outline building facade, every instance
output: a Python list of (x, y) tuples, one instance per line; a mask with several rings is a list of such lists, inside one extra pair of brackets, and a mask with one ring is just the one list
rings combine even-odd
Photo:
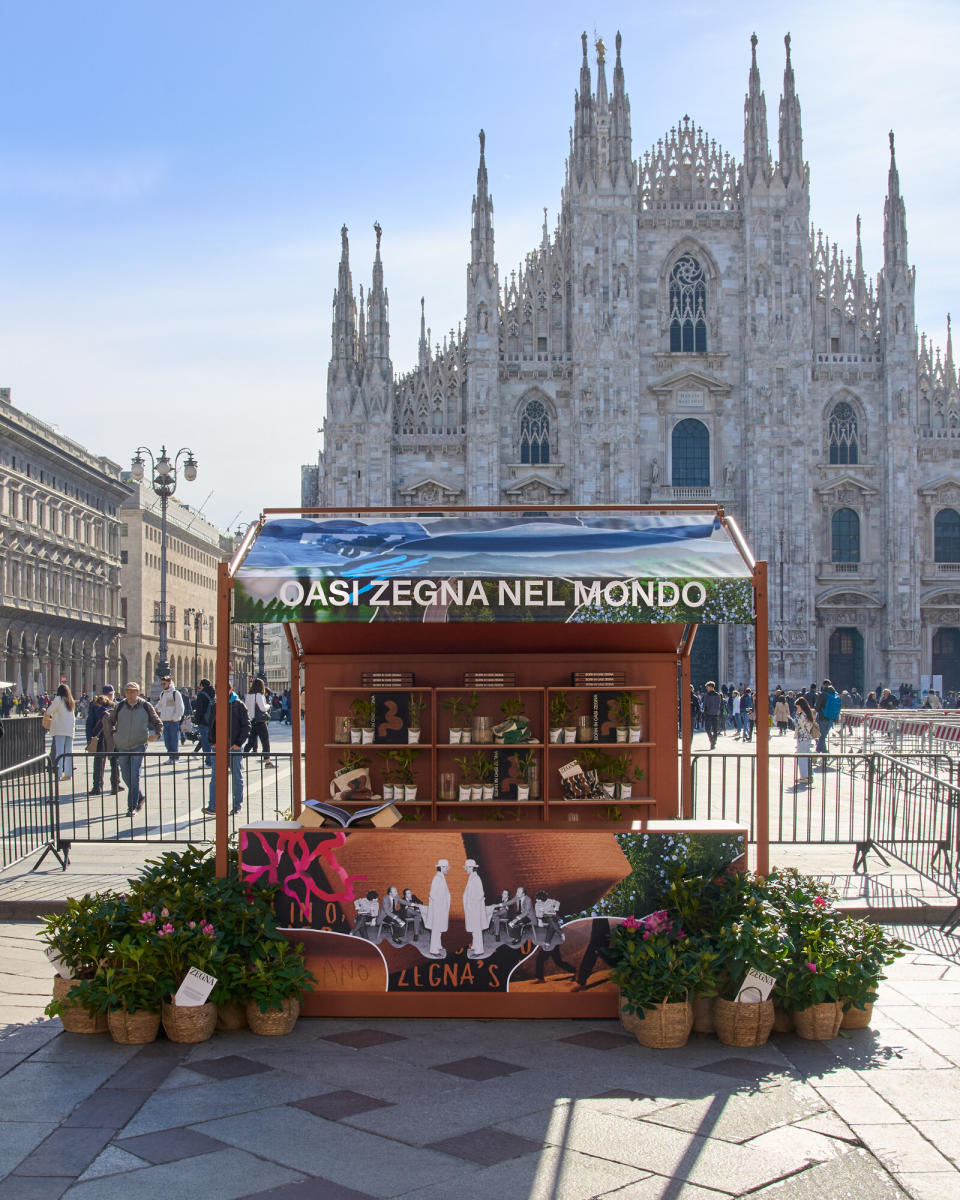
[(30, 698), (53, 691), (64, 680), (76, 696), (93, 691), (117, 675), (121, 632), (119, 510), (127, 494), (119, 465), (92, 453), (34, 417), (13, 407), (8, 387), (0, 391), (0, 676)]
[[(917, 331), (914, 318), (915, 270), (909, 263), (905, 212), (891, 133), (882, 268), (874, 280), (864, 273), (859, 216), (852, 256), (810, 225), (810, 170), (803, 158), (801, 112), (787, 36), (775, 161), (753, 37), (740, 162), (687, 116), (635, 160), (619, 33), (610, 89), (603, 41), (597, 41), (595, 86), (585, 36), (559, 220), (551, 233), (545, 217), (540, 244), (503, 280), (495, 260), (493, 212), (482, 132), (469, 254), (465, 325), (433, 348), (422, 305), (418, 365), (401, 377), (393, 372), (379, 225), (370, 289), (355, 302), (345, 227), (334, 305), (322, 453), (301, 475), (304, 506), (520, 505), (716, 501), (737, 518), (757, 556), (770, 562), (771, 677), (791, 687), (828, 675), (842, 687), (918, 681), (921, 673), (944, 674), (944, 687), (960, 687), (960, 397), (949, 329), (944, 355)], [(703, 628), (694, 678), (747, 679), (752, 669), (752, 631)]]

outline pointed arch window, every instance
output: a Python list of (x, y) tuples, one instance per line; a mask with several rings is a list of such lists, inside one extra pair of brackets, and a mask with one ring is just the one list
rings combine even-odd
[(670, 352), (688, 352), (705, 353), (707, 348), (706, 329), (706, 281), (703, 269), (698, 260), (689, 254), (683, 254), (675, 263), (670, 273), (669, 284), (670, 328)]
[(710, 456), (709, 433), (705, 425), (700, 421), (693, 419), (686, 419), (681, 421), (674, 427), (672, 437), (672, 467), (671, 482), (673, 487), (710, 487)]
[(833, 563), (860, 563), (860, 522), (859, 515), (849, 507), (835, 510), (831, 519), (831, 558)]
[(829, 443), (829, 464), (834, 465), (859, 464), (859, 440), (856, 414), (852, 405), (846, 401), (841, 401), (835, 405), (830, 415), (828, 431)]
[(550, 462), (549, 425), (549, 416), (542, 402), (534, 399), (529, 401), (521, 411), (519, 435), (520, 447), (520, 462), (526, 464), (546, 464)]
[(936, 514), (934, 524), (934, 557), (936, 563), (960, 563), (960, 513), (950, 507), (941, 510)]

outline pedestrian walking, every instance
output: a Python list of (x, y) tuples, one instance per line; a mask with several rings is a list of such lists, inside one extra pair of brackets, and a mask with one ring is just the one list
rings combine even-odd
[(157, 704), (157, 712), (162, 723), (163, 740), (167, 751), (169, 764), (175, 764), (179, 756), (180, 732), (180, 724), (185, 712), (183, 697), (175, 687), (171, 675), (161, 676), (161, 691)]
[(216, 698), (216, 692), (210, 680), (205, 678), (200, 680), (200, 689), (194, 703), (193, 716), (198, 736), (198, 745), (195, 752), (202, 752), (205, 756), (205, 763), (208, 767), (212, 766), (212, 755), (209, 724), (209, 713)]
[(141, 697), (139, 683), (129, 681), (125, 686), (125, 698), (109, 715), (108, 720), (115, 748), (120, 760), (120, 772), (128, 791), (128, 817), (143, 809), (146, 798), (139, 785), (147, 743), (158, 740), (163, 730), (163, 724), (152, 704)]
[(252, 681), (250, 690), (245, 697), (245, 704), (250, 724), (250, 730), (244, 753), (254, 752), (259, 741), (266, 756), (263, 762), (264, 767), (276, 767), (270, 756), (270, 742), (268, 728), (270, 708), (265, 695), (265, 685), (262, 679), (257, 678)]
[(106, 757), (109, 756), (112, 795), (125, 790), (119, 779), (119, 765), (113, 741), (112, 731), (106, 719), (113, 710), (115, 701), (115, 691), (112, 685), (106, 683), (101, 693), (91, 700), (87, 713), (85, 730), (88, 741), (88, 751), (92, 742), (96, 740), (93, 773), (93, 785), (88, 795), (101, 795), (103, 791), (103, 781)]
[(779, 736), (784, 736), (787, 730), (790, 719), (790, 710), (786, 695), (780, 694), (777, 698), (774, 705), (773, 717), (779, 731)]
[(717, 691), (715, 682), (709, 680), (706, 684), (706, 690), (703, 700), (703, 712), (704, 726), (710, 742), (710, 750), (715, 749), (718, 735), (722, 706), (722, 698)]
[[(250, 731), (250, 724), (247, 708), (244, 702), (240, 700), (236, 692), (231, 689), (229, 696), (229, 707), (230, 729), (228, 756), (231, 771), (233, 792), (233, 813), (239, 812), (243, 804), (244, 783), (243, 778), (243, 748)], [(206, 811), (211, 814), (215, 814), (216, 744), (216, 718), (217, 702), (215, 698), (208, 711), (208, 727), (211, 744), (213, 748), (213, 766), (210, 773), (208, 801)]]
[(49, 729), (52, 739), (50, 754), (53, 766), (58, 772), (58, 777), (62, 782), (72, 778), (73, 770), (72, 748), (75, 734), (76, 716), (76, 705), (69, 687), (61, 683), (46, 713), (49, 718)]
[(819, 732), (813, 713), (805, 696), (800, 695), (796, 700), (795, 721), (798, 780), (797, 787), (807, 787), (809, 783), (811, 758), (807, 757), (810, 753), (812, 738)]

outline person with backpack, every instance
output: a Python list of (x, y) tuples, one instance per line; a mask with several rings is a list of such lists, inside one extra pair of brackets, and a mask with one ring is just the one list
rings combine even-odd
[(88, 750), (91, 742), (96, 742), (93, 770), (93, 785), (88, 795), (102, 795), (106, 760), (109, 755), (110, 769), (111, 793), (116, 794), (125, 789), (119, 781), (119, 766), (113, 743), (112, 732), (107, 720), (115, 705), (115, 697), (113, 685), (105, 684), (101, 694), (94, 696), (90, 703), (87, 714), (85, 730), (88, 741)]
[(198, 746), (195, 752), (202, 752), (205, 756), (204, 761), (208, 767), (212, 766), (212, 753), (209, 724), (209, 714), (216, 698), (216, 692), (210, 680), (205, 678), (200, 680), (199, 691), (194, 701), (193, 716), (198, 736)]
[[(246, 705), (232, 688), (229, 695), (229, 716), (230, 720), (229, 757), (233, 786), (233, 813), (239, 812), (242, 807), (244, 786), (243, 775), (243, 747), (250, 733), (250, 721)], [(216, 762), (216, 722), (217, 702), (215, 698), (208, 709), (208, 730), (211, 744), (213, 748), (213, 763), (210, 775), (208, 803), (205, 810), (208, 814), (215, 814), (216, 809), (215, 796)]]
[(146, 796), (140, 790), (139, 781), (148, 742), (157, 741), (163, 731), (163, 725), (156, 711), (150, 702), (140, 697), (139, 683), (129, 681), (125, 686), (125, 699), (103, 718), (108, 725), (120, 763), (120, 772), (128, 791), (128, 816), (132, 816), (143, 808)]
[(816, 750), (825, 754), (827, 747), (827, 740), (831, 726), (839, 716), (842, 708), (842, 700), (829, 679), (825, 679), (816, 699), (814, 710), (820, 730), (820, 735), (816, 744)]

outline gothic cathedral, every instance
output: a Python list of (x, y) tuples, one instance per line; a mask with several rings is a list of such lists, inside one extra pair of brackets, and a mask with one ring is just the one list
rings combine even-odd
[[(794, 687), (829, 675), (840, 688), (919, 682), (920, 673), (943, 674), (945, 688), (960, 687), (960, 398), (949, 329), (945, 356), (915, 330), (915, 270), (908, 264), (906, 221), (891, 133), (882, 270), (869, 282), (863, 271), (859, 217), (852, 259), (811, 226), (809, 181), (788, 35), (779, 116), (778, 161), (769, 152), (766, 106), (753, 39), (740, 164), (687, 116), (635, 161), (619, 34), (609, 91), (604, 44), (597, 41), (595, 91), (585, 36), (559, 221), (502, 282), (495, 258), (493, 215), (482, 131), (470, 246), (465, 327), (432, 349), (422, 309), (418, 365), (396, 377), (389, 353), (388, 305), (378, 225), (371, 287), (356, 306), (345, 227), (336, 289), (322, 454), (302, 472), (304, 507), (519, 505), (716, 501), (736, 517), (757, 557), (770, 562), (771, 681)], [(734, 682), (750, 677), (752, 630), (701, 631), (701, 671)]]

